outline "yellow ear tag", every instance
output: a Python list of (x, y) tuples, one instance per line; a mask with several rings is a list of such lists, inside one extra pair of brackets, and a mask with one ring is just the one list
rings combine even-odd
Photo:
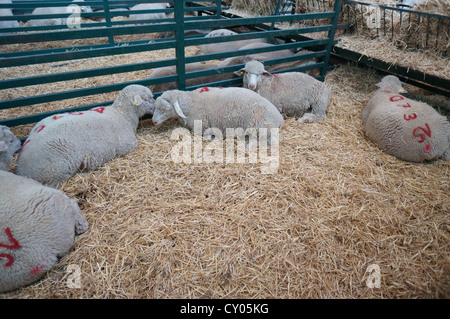
[(242, 70), (239, 74), (239, 76), (242, 76), (244, 73)]
[(137, 101), (136, 97), (135, 99), (132, 104), (134, 105), (132, 106), (136, 106), (138, 101)]
[(400, 88), (399, 91), (399, 93), (403, 93), (406, 91), (402, 88)]

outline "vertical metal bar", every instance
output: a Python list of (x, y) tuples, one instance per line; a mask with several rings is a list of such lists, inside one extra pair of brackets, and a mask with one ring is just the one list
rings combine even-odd
[[(110, 11), (109, 4), (109, 0), (103, 0), (105, 17), (105, 20), (107, 28), (109, 29), (112, 27)], [(112, 45), (114, 45), (114, 38), (112, 35), (108, 35), (109, 44)]]
[(219, 19), (221, 18), (221, 0), (216, 0), (216, 6), (217, 8), (216, 11), (217, 9), (216, 14), (216, 18)]
[(341, 8), (342, 0), (336, 0), (335, 3), (333, 11), (334, 11), (334, 15), (330, 21), (332, 26), (330, 31), (328, 33), (328, 41), (329, 41), (326, 47), (326, 53), (323, 60), (324, 64), (324, 65), (321, 69), (320, 76), (319, 78), (322, 82), (325, 78), (325, 76), (328, 68), (328, 64), (332, 48), (333, 48), (334, 43), (334, 38), (337, 27), (337, 24), (340, 13)]
[(430, 16), (428, 16), (427, 19), (426, 35), (426, 39), (425, 48), (428, 48), (428, 43), (429, 35), (430, 29), (429, 31), (430, 25)]
[(175, 52), (176, 57), (177, 61), (176, 65), (177, 75), (177, 87), (179, 90), (183, 90), (186, 88), (185, 77), (185, 55), (184, 32), (184, 0), (174, 0), (174, 16), (176, 25), (175, 34), (176, 43)]

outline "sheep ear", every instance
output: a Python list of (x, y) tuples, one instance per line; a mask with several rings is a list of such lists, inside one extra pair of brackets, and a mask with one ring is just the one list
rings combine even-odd
[(8, 147), (4, 141), (0, 141), (0, 152), (6, 151), (8, 148)]
[(382, 87), (382, 83), (380, 82), (378, 83), (377, 83), (374, 85), (380, 88)]
[(244, 68), (239, 70), (234, 72), (234, 74), (240, 77), (243, 76), (244, 72), (245, 74), (245, 70)]
[(267, 71), (264, 71), (262, 74), (262, 75), (267, 76), (274, 76), (274, 75)]
[(136, 106), (140, 105), (144, 102), (140, 96), (139, 95), (135, 95), (137, 96), (134, 96), (133, 105)]
[(402, 87), (399, 88), (399, 93), (408, 93), (408, 91)]
[(186, 117), (182, 111), (179, 105), (178, 101), (175, 101), (173, 105), (174, 108), (177, 114), (181, 117), (186, 119)]

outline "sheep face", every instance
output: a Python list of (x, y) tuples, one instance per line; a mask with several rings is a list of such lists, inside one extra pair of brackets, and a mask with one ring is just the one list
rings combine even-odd
[(165, 93), (157, 98), (155, 105), (155, 109), (152, 120), (155, 125), (159, 126), (165, 121), (169, 119), (176, 118), (186, 118), (182, 111), (176, 98), (171, 98)]
[(392, 75), (389, 75), (382, 78), (381, 82), (377, 83), (376, 86), (384, 90), (389, 90), (395, 93), (407, 93), (407, 91), (402, 87), (402, 83), (397, 77)]
[(235, 74), (242, 76), (243, 74), (243, 81), (244, 87), (256, 91), (259, 89), (261, 81), (263, 80), (264, 76), (272, 76), (272, 74), (268, 72), (264, 69), (264, 65), (260, 62), (255, 60), (253, 60), (246, 63), (244, 68), (240, 70)]
[(7, 126), (0, 126), (0, 141), (3, 141), (5, 146), (9, 151), (12, 154), (16, 153), (21, 147), (21, 143), (19, 139), (13, 134)]
[(146, 114), (153, 114), (155, 106), (155, 100), (153, 99), (153, 95), (150, 89), (144, 86), (138, 85), (129, 85), (122, 90), (117, 99), (127, 105), (133, 105), (136, 109), (136, 114), (140, 117)]

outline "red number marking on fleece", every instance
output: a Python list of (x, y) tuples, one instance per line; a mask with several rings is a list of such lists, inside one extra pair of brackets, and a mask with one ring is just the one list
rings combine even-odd
[(34, 131), (34, 132), (38, 133), (44, 129), (45, 127), (45, 125), (41, 125), (37, 127)]
[(38, 274), (38, 273), (43, 271), (45, 269), (45, 265), (42, 265), (38, 266), (34, 268), (29, 272), (32, 274)]
[(9, 242), (13, 244), (12, 245), (8, 245), (0, 242), (0, 247), (2, 247), (10, 249), (17, 249), (21, 248), (21, 246), (17, 240), (13, 237), (11, 232), (9, 228), (9, 227), (5, 229), (5, 232), (8, 237)]
[(63, 115), (55, 115), (52, 117), (55, 121), (56, 120), (63, 117)]
[(383, 90), (383, 92), (388, 93), (394, 93), (392, 91), (388, 90)]
[(429, 144), (428, 143), (425, 147), (425, 151), (428, 152), (430, 152), (431, 148), (431, 145)]
[(69, 114), (74, 115), (81, 115), (85, 113), (81, 112), (69, 112)]
[(31, 141), (30, 140), (26, 140), (22, 146), (21, 149), (22, 150), (25, 146), (27, 144)]
[(14, 257), (10, 255), (5, 253), (1, 253), (0, 255), (0, 259), (3, 258), (7, 258), (8, 260), (9, 261), (4, 264), (4, 267), (8, 267), (12, 266), (12, 265), (14, 262)]
[[(428, 124), (427, 123), (425, 124), (426, 128), (420, 127), (415, 128), (413, 132), (413, 136), (416, 137), (420, 137), (420, 140), (417, 142), (421, 143), (425, 141), (425, 134), (429, 137), (431, 137), (431, 130)], [(424, 132), (426, 134), (420, 133), (418, 133), (420, 130)]]
[(411, 114), (413, 115), (408, 115), (408, 117), (405, 113), (404, 115), (404, 119), (408, 121), (411, 120), (415, 119), (417, 118), (417, 114), (415, 113)]
[(410, 104), (406, 102), (406, 104), (402, 104), (397, 106), (401, 106), (405, 108), (407, 107), (411, 107), (411, 105)]
[(209, 91), (209, 88), (208, 87), (204, 87), (198, 92), (200, 93)]
[(388, 99), (392, 102), (394, 102), (399, 101), (404, 99), (404, 97), (399, 95), (395, 95), (393, 96), (392, 96)]
[(92, 109), (89, 111), (95, 111), (99, 113), (103, 113), (105, 109), (105, 107), (100, 107)]

